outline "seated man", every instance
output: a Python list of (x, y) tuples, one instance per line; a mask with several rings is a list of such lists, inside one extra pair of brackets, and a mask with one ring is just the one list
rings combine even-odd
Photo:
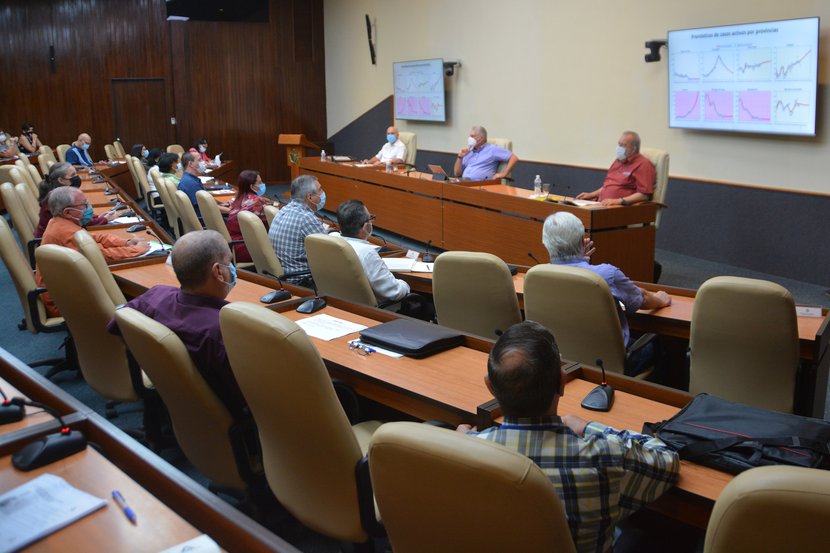
[[(38, 201), (40, 205), (39, 221), (34, 233), (34, 238), (41, 238), (52, 215), (48, 205), (48, 197), (50, 192), (59, 186), (72, 186), (78, 189), (81, 185), (81, 179), (73, 165), (65, 162), (60, 162), (52, 165), (48, 175), (40, 184)], [(117, 217), (119, 213), (115, 210), (110, 210), (102, 215), (93, 217), (85, 226), (92, 226), (105, 225)]]
[(406, 157), (406, 146), (399, 138), (397, 127), (391, 126), (387, 129), (386, 136), (386, 142), (378, 153), (370, 159), (364, 161), (364, 163), (377, 164), (384, 165), (388, 163), (395, 164), (403, 163)]
[(197, 216), (201, 216), (200, 209), (197, 201), (196, 192), (203, 189), (201, 181), (198, 177), (200, 160), (197, 153), (187, 152), (182, 157), (183, 172), (179, 183), (176, 189), (185, 193), (188, 197), (193, 206)]
[[(664, 291), (652, 292), (638, 287), (618, 268), (609, 264), (594, 265), (589, 263), (584, 255), (584, 226), (576, 216), (567, 212), (558, 212), (546, 218), (544, 223), (542, 240), (550, 256), (551, 263), (586, 269), (595, 272), (607, 282), (612, 295), (617, 301), (617, 310), (622, 330), (624, 342), (627, 347), (631, 341), (628, 322), (624, 312), (633, 313), (640, 309), (653, 309), (671, 305), (671, 297)], [(633, 374), (640, 372), (632, 366)], [(625, 308), (625, 312), (620, 307), (620, 302)], [(644, 356), (649, 352), (642, 352)]]
[[(519, 159), (514, 153), (506, 149), (487, 142), (487, 132), (485, 128), (480, 126), (473, 127), (467, 140), (468, 146), (460, 150), (454, 165), (454, 174), (463, 178), (473, 180), (498, 180), (508, 176)], [(501, 172), (496, 172), (501, 162), (508, 162), (505, 170)]]
[(20, 154), (18, 147), (18, 137), (10, 136), (4, 129), (0, 128), (0, 157), (5, 159), (12, 158)]
[[(489, 356), (486, 384), (500, 404), (504, 418), (503, 425), (491, 427), (474, 435), (516, 450), (532, 459), (549, 478), (561, 499), (576, 549), (582, 553), (611, 552), (614, 526), (644, 505), (656, 499), (677, 482), (680, 467), (679, 456), (658, 439), (631, 431), (615, 429), (597, 422), (588, 422), (574, 415), (557, 416), (558, 402), (564, 391), (559, 352), (553, 336), (548, 330), (536, 322), (526, 321), (512, 326), (498, 339)], [(468, 425), (460, 425), (457, 430), (465, 432), (475, 431)]]
[(276, 214), (269, 229), (268, 236), (285, 273), (295, 275), (306, 272), (306, 276), (293, 276), (285, 279), (293, 283), (301, 283), (308, 280), (310, 274), (304, 240), (307, 235), (327, 232), (316, 212), (325, 205), (326, 196), (318, 180), (311, 175), (301, 175), (292, 181), (290, 189), (291, 201)]
[[(80, 189), (69, 186), (60, 186), (50, 192), (47, 200), (52, 217), (48, 223), (42, 237), (41, 245), (54, 244), (77, 250), (74, 240), (75, 233), (89, 223), (94, 216), (93, 209)], [(95, 232), (91, 235), (98, 245), (107, 262), (140, 256), (148, 251), (149, 243), (136, 237), (125, 239), (113, 234)], [(50, 316), (60, 316), (59, 311), (47, 293), (41, 295)], [(40, 271), (36, 270), (36, 282), (39, 287), (45, 287)]]
[(348, 200), (340, 205), (337, 212), (337, 218), (342, 236), (352, 246), (361, 262), (368, 278), (378, 304), (401, 301), (410, 291), (409, 284), (395, 277), (381, 259), (377, 247), (368, 242), (368, 238), (372, 234), (374, 217), (360, 200)]
[(78, 136), (78, 138), (66, 152), (65, 157), (66, 162), (76, 166), (84, 166), (89, 167), (93, 165), (93, 162), (88, 153), (91, 142), (91, 138), (89, 134), (83, 133)]
[(649, 200), (652, 194), (656, 177), (655, 168), (649, 160), (639, 153), (641, 143), (639, 135), (632, 131), (625, 131), (619, 139), (616, 151), (616, 158), (609, 170), (602, 186), (598, 189), (591, 192), (584, 192), (577, 195), (577, 199), (598, 200), (604, 205), (620, 205), (624, 206)]
[[(236, 271), (228, 245), (219, 233), (212, 230), (190, 232), (182, 236), (175, 244), (172, 254), (172, 265), (181, 288), (162, 285), (155, 286), (126, 304), (166, 326), (181, 339), (198, 371), (217, 396), (226, 406), (235, 420), (241, 420), (246, 405), (232, 371), (226, 352), (220, 329), (219, 316), (221, 308), (228, 303), (225, 299), (236, 282)], [(108, 332), (119, 335), (117, 324), (114, 318), (108, 325)]]

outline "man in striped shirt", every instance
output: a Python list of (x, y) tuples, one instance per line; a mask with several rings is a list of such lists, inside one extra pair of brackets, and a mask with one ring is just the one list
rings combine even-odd
[(538, 323), (527, 321), (512, 326), (499, 338), (489, 357), (486, 384), (500, 403), (504, 417), (504, 423), (475, 434), (468, 425), (460, 425), (459, 431), (471, 432), (478, 437), (499, 443), (528, 456), (547, 474), (562, 501), (576, 549), (581, 553), (612, 552), (615, 525), (646, 504), (654, 500), (676, 483), (680, 464), (678, 455), (658, 439), (630, 431), (621, 431), (596, 422), (588, 422), (574, 415), (557, 416), (558, 401), (564, 390), (560, 369), (560, 357), (553, 335)]

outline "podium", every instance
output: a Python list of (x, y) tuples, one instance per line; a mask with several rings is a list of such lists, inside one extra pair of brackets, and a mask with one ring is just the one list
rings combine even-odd
[(292, 181), (300, 175), (299, 166), (300, 159), (308, 156), (307, 149), (321, 150), (322, 148), (308, 140), (304, 134), (280, 134), (278, 138), (278, 144), (287, 146), (287, 163), (290, 168)]

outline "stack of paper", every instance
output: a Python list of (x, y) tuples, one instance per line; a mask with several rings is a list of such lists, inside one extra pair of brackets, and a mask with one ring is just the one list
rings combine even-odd
[(417, 260), (405, 257), (401, 258), (383, 258), (382, 260), (389, 270), (395, 272), (410, 272), (413, 270), (413, 266)]

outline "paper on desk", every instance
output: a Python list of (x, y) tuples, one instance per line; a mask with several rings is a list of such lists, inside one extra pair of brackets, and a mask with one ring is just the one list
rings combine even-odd
[(107, 505), (105, 500), (91, 495), (73, 487), (60, 477), (46, 473), (0, 496), (0, 552), (9, 552), (18, 550), (66, 526)]
[(374, 165), (373, 164), (365, 163), (358, 163), (354, 165), (355, 167), (362, 168), (374, 167)]
[(225, 195), (233, 192), (230, 190), (224, 189), (220, 189), (222, 190), (213, 190), (207, 191), (210, 193), (214, 195)]
[(432, 273), (433, 269), (434, 263), (415, 262), (412, 267), (411, 272)]
[(323, 340), (328, 341), (345, 336), (352, 333), (358, 332), (367, 328), (366, 326), (330, 316), (325, 314), (321, 314), (295, 321), (309, 336)]
[(159, 553), (220, 553), (221, 550), (216, 542), (208, 536), (204, 534), (197, 537), (167, 549)]
[(402, 258), (383, 258), (382, 260), (389, 270), (395, 272), (408, 272), (412, 271), (413, 266), (417, 260), (413, 259), (404, 257)]
[(205, 184), (214, 180), (213, 177), (208, 177), (200, 176), (198, 177), (202, 184)]
[(817, 318), (822, 318), (822, 310), (821, 306), (796, 305), (796, 315), (800, 317)]
[(112, 224), (132, 224), (139, 223), (143, 220), (139, 217), (134, 216), (132, 217), (120, 217), (116, 218), (111, 221)]
[(149, 247), (148, 251), (138, 257), (143, 257), (161, 252), (161, 250), (172, 250), (172, 245), (163, 244), (157, 241), (148, 241)]

